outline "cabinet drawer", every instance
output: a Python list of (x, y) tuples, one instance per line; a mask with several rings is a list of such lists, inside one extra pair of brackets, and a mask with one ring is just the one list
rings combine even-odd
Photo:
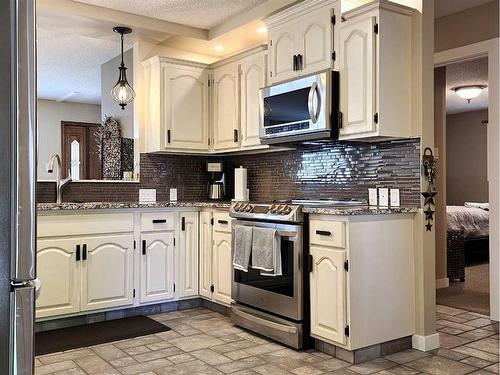
[(231, 219), (228, 213), (222, 212), (215, 212), (213, 216), (214, 222), (214, 229), (217, 231), (227, 232), (231, 232)]
[(141, 213), (141, 231), (167, 231), (174, 230), (174, 213), (170, 212), (152, 212), (148, 213)]
[(316, 220), (312, 219), (314, 220), (310, 220), (310, 243), (313, 244), (334, 247), (341, 248), (345, 248), (345, 237), (346, 227), (345, 222), (335, 221), (330, 221)]

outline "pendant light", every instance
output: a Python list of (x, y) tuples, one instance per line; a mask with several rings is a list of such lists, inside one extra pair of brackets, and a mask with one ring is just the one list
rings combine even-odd
[(469, 86), (464, 86), (456, 87), (452, 89), (459, 97), (466, 100), (470, 105), (471, 99), (478, 97), (487, 86), (485, 85), (467, 85)]
[(135, 96), (135, 92), (128, 82), (126, 76), (126, 72), (127, 68), (125, 66), (123, 57), (124, 55), (123, 46), (124, 38), (124, 34), (128, 34), (132, 32), (131, 28), (118, 26), (113, 28), (113, 31), (120, 34), (121, 42), (121, 64), (119, 67), (119, 78), (115, 86), (111, 90), (110, 94), (114, 101), (116, 101), (121, 107), (123, 111), (126, 105), (134, 100)]

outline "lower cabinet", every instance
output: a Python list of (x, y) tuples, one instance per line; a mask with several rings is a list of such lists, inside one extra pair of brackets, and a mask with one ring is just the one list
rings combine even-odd
[(346, 319), (346, 271), (343, 266), (346, 260), (346, 251), (333, 248), (310, 245), (310, 254), (312, 257), (312, 270), (310, 274), (311, 302), (311, 333), (320, 337), (325, 338), (337, 343), (346, 344), (345, 328), (347, 324)]
[(199, 274), (198, 265), (199, 255), (198, 257), (199, 239), (199, 216), (198, 212), (180, 212), (179, 252), (179, 282), (178, 293), (179, 297), (197, 296), (198, 292)]
[(231, 304), (232, 267), (231, 244), (231, 220), (227, 212), (202, 212), (200, 219), (201, 232), (200, 253), (200, 295), (220, 303), (227, 304)]
[(109, 235), (75, 238), (69, 239), (63, 238), (43, 239), (37, 240), (37, 275), (41, 282), (40, 294), (36, 302), (36, 318), (75, 313), (92, 310), (133, 304), (133, 234), (127, 234), (123, 235)]
[(174, 296), (174, 231), (169, 232), (141, 233), (140, 275), (140, 294), (139, 298), (141, 303), (172, 299)]

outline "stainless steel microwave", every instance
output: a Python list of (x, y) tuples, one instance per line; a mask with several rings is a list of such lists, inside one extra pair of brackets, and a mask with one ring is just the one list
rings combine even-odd
[(338, 72), (329, 70), (312, 75), (265, 87), (260, 90), (260, 119), (259, 136), (262, 144), (294, 142), (308, 140), (330, 138), (335, 130), (338, 108)]

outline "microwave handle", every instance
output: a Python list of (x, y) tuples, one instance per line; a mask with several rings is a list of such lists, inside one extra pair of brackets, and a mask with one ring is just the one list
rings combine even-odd
[[(320, 113), (321, 107), (321, 102), (320, 93), (316, 82), (314, 82), (311, 87), (309, 92), (308, 99), (308, 108), (310, 117), (312, 122), (315, 123), (317, 122)], [(315, 110), (314, 105), (314, 95), (316, 94), (318, 98), (317, 102), (317, 106)]]

